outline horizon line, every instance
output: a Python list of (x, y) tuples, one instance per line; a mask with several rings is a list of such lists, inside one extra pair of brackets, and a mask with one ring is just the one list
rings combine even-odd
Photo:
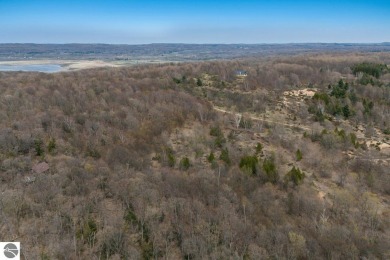
[(10, 44), (22, 44), (43, 45), (76, 45), (74, 44), (81, 45), (130, 45), (128, 46), (135, 45), (164, 45), (162, 44), (171, 45), (179, 45), (177, 44), (184, 45), (281, 45), (304, 44), (340, 44), (363, 45), (369, 45), (386, 44), (390, 44), (390, 42), (384, 41), (386, 42), (284, 42), (260, 43), (194, 43), (172, 42), (162, 42), (140, 43), (114, 43), (92, 42), (89, 43), (77, 42), (58, 43), (52, 42), (45, 43), (29, 42), (0, 42), (1, 45)]

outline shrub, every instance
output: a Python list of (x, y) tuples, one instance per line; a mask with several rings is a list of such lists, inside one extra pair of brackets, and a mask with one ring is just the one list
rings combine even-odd
[(302, 172), (299, 168), (295, 168), (295, 166), (293, 166), (293, 168), (287, 173), (286, 178), (287, 181), (291, 181), (296, 185), (300, 184), (303, 180), (305, 176), (304, 172)]
[(345, 140), (346, 138), (346, 134), (344, 129), (338, 130), (337, 126), (334, 131), (336, 135), (337, 134), (342, 140)]
[(89, 245), (93, 245), (96, 240), (97, 225), (94, 219), (90, 218), (84, 223), (84, 224), (82, 228), (77, 232), (77, 236), (79, 239), (83, 239), (84, 243), (88, 243)]
[(362, 113), (366, 114), (370, 113), (374, 106), (374, 105), (373, 101), (369, 101), (365, 99), (363, 99), (363, 102), (364, 112)]
[(313, 99), (316, 100), (322, 100), (326, 105), (330, 102), (330, 98), (328, 94), (326, 93), (320, 92), (318, 92), (314, 94)]
[(88, 147), (86, 154), (86, 155), (96, 159), (99, 159), (101, 156), (100, 152), (95, 148), (93, 147)]
[(165, 166), (174, 167), (176, 163), (174, 152), (170, 147), (163, 147), (161, 153), (162, 154), (155, 154), (157, 155), (153, 157), (152, 160), (157, 160), (161, 163), (165, 165)]
[(217, 136), (214, 142), (215, 146), (219, 148), (222, 148), (223, 146), (224, 143), (225, 145), (226, 141), (226, 140), (223, 136), (223, 135), (221, 136)]
[(242, 118), (240, 121), (239, 126), (241, 128), (247, 129), (251, 129), (253, 124), (251, 120), (251, 119)]
[(221, 152), (220, 159), (226, 163), (228, 165), (230, 165), (231, 162), (229, 157), (229, 153), (227, 148), (223, 149)]
[(256, 154), (258, 154), (262, 153), (262, 151), (263, 147), (261, 143), (259, 143), (257, 144), (255, 150), (256, 148)]
[(64, 132), (69, 134), (73, 132), (72, 131), (71, 125), (64, 122), (62, 124), (62, 128)]
[(127, 224), (132, 225), (138, 225), (138, 220), (134, 212), (134, 210), (131, 205), (130, 207), (127, 208), (125, 212), (124, 219)]
[(34, 146), (36, 155), (38, 156), (42, 156), (44, 152), (42, 145), (43, 145), (43, 141), (40, 139), (36, 139), (34, 142)]
[(348, 97), (352, 103), (353, 104), (355, 105), (358, 100), (358, 98), (355, 92), (355, 91), (352, 90), (349, 94)]
[(198, 78), (196, 83), (198, 87), (199, 86), (203, 86), (203, 83), (201, 79), (199, 78)]
[(242, 170), (248, 171), (250, 174), (255, 175), (257, 174), (257, 168), (258, 160), (256, 156), (244, 156), (241, 160), (239, 166)]
[(384, 129), (383, 132), (384, 134), (389, 135), (390, 135), (390, 128), (386, 128), (388, 129)]
[(279, 175), (276, 167), (274, 157), (272, 156), (269, 158), (265, 158), (263, 162), (263, 169), (265, 173), (266, 182), (267, 181), (275, 184), (277, 183), (279, 179)]
[(56, 143), (55, 138), (51, 138), (49, 141), (47, 148), (49, 153), (52, 153), (56, 147)]
[(84, 126), (84, 125), (86, 121), (86, 116), (79, 114), (75, 116), (75, 122), (80, 125), (83, 126)]
[(211, 127), (210, 131), (210, 135), (213, 136), (217, 137), (222, 135), (223, 137), (223, 134), (218, 124), (217, 126), (215, 126)]
[(327, 105), (326, 106), (326, 112), (334, 116), (341, 115), (343, 114), (343, 108), (341, 102), (339, 100), (335, 100), (335, 101), (330, 103)]
[(296, 161), (298, 161), (302, 160), (303, 156), (302, 153), (300, 149), (299, 148), (296, 152)]
[(356, 134), (352, 133), (349, 134), (349, 135), (351, 143), (355, 148), (358, 148), (359, 147), (359, 143), (357, 142), (357, 138)]
[(323, 122), (325, 121), (325, 117), (321, 110), (319, 110), (315, 113), (314, 120), (318, 122)]
[(191, 166), (190, 161), (188, 157), (185, 157), (181, 159), (180, 164), (180, 168), (183, 170), (188, 170), (190, 166)]
[(210, 131), (210, 135), (213, 136), (217, 137), (216, 138), (214, 142), (214, 143), (216, 147), (222, 148), (223, 144), (226, 143), (226, 140), (219, 126), (217, 125), (218, 126), (211, 127)]
[(342, 108), (343, 114), (346, 119), (349, 118), (349, 117), (351, 114), (350, 110), (348, 105), (346, 105)]
[(176, 162), (176, 160), (172, 152), (169, 152), (167, 155), (168, 162), (168, 166), (170, 167), (174, 167)]
[(338, 98), (345, 98), (348, 88), (349, 88), (348, 83), (344, 83), (343, 80), (340, 80), (337, 85), (333, 86), (332, 90), (330, 94), (330, 95), (335, 97)]
[(210, 154), (207, 158), (208, 162), (211, 163), (215, 160), (215, 156), (213, 152), (210, 152)]
[(367, 74), (364, 73), (360, 80), (359, 79), (359, 83), (363, 85), (367, 85), (369, 84), (374, 85), (374, 81), (373, 81), (372, 77)]
[(175, 82), (173, 83), (180, 84), (181, 82), (181, 80), (177, 78), (173, 77), (172, 80)]
[(314, 115), (313, 117), (314, 121), (321, 122), (323, 122), (325, 119), (325, 117), (321, 109), (320, 109), (315, 105), (313, 104), (308, 107), (308, 112)]

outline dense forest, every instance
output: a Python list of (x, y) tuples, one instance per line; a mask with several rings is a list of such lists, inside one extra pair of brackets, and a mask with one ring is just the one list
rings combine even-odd
[[(23, 259), (388, 259), (390, 255), (390, 159), (390, 54), (374, 53), (315, 54), (232, 60), (93, 69), (49, 74), (28, 72), (0, 72), (0, 241), (21, 241)], [(237, 75), (237, 70), (245, 70), (247, 75)]]

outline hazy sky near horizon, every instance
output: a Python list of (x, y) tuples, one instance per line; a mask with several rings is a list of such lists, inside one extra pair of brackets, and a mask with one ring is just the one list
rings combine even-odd
[(122, 0), (0, 0), (0, 43), (111, 43), (132, 44), (155, 43), (285, 43), (308, 42), (342, 42), (357, 43), (390, 42), (390, 0), (318, 0), (283, 0), (275, 1), (233, 0), (218, 1), (208, 0), (186, 1), (169, 0), (161, 1), (148, 0), (142, 1)]

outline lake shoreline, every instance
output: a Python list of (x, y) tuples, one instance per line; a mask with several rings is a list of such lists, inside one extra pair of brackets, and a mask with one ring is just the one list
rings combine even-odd
[[(71, 71), (85, 69), (97, 68), (108, 67), (119, 67), (124, 65), (120, 65), (113, 63), (99, 60), (91, 61), (82, 61), (60, 60), (31, 60), (27, 61), (0, 61), (0, 71), (6, 72), (17, 71), (22, 71), (35, 72), (33, 71), (51, 73)], [(39, 69), (44, 67), (49, 66), (47, 72), (45, 69), (41, 70)], [(38, 68), (34, 71), (34, 66)], [(58, 69), (54, 69), (54, 67), (58, 66)], [(14, 70), (10, 67), (15, 67), (15, 70)], [(2, 66), (6, 69), (1, 69)]]

